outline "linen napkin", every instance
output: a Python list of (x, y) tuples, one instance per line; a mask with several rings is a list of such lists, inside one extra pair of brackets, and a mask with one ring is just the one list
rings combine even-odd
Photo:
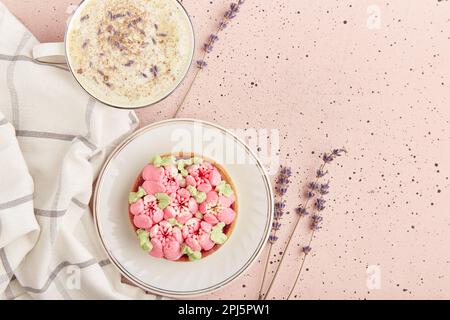
[(138, 120), (134, 112), (114, 109), (98, 103), (81, 89), (67, 69), (61, 66), (39, 64), (31, 59), (31, 50), (38, 42), (26, 28), (0, 2), (0, 298), (7, 299), (103, 299), (156, 298), (139, 289), (122, 283), (120, 275), (107, 258), (97, 239), (89, 206), (93, 183), (106, 156), (120, 141), (137, 128)]

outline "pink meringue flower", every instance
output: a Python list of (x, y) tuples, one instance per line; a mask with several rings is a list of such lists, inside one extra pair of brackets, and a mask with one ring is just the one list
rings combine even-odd
[(145, 197), (130, 205), (130, 212), (134, 215), (133, 222), (137, 228), (146, 229), (152, 228), (153, 224), (158, 223), (164, 218), (164, 214), (162, 210), (158, 207), (157, 203), (157, 199), (152, 195), (146, 195)]
[(197, 164), (189, 166), (187, 170), (189, 174), (186, 178), (186, 182), (188, 185), (197, 186), (204, 184), (210, 185), (214, 187), (220, 183), (222, 179), (220, 172), (209, 162), (204, 162), (201, 164)]
[(162, 184), (165, 188), (165, 192), (169, 194), (176, 192), (179, 188), (179, 181), (182, 177), (178, 174), (178, 170), (174, 167), (169, 167), (164, 170), (164, 174), (161, 180)]
[(188, 246), (194, 251), (209, 250), (216, 244), (210, 239), (209, 234), (213, 226), (197, 218), (192, 218), (187, 221), (182, 230), (182, 234), (186, 244)]
[(179, 189), (170, 195), (172, 200), (170, 205), (164, 209), (164, 219), (175, 218), (179, 223), (184, 224), (188, 220), (198, 211), (198, 207), (197, 203), (194, 198), (192, 198), (189, 192), (185, 189)]
[(204, 219), (208, 224), (214, 225), (220, 222), (224, 222), (225, 224), (229, 224), (233, 222), (235, 218), (236, 214), (234, 210), (230, 207), (234, 202), (234, 196), (228, 197), (224, 196), (220, 196), (214, 191), (208, 192), (205, 201), (199, 205), (199, 211), (204, 215)]
[(158, 224), (156, 224), (151, 228), (149, 233), (153, 247), (152, 252), (151, 250), (150, 255), (157, 257), (164, 257), (169, 260), (178, 260), (182, 254), (181, 249), (181, 245), (183, 241), (182, 231), (178, 227), (172, 226), (168, 221), (162, 221)]

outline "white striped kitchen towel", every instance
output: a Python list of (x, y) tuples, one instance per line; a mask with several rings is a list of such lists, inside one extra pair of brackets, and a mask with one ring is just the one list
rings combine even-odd
[(120, 275), (107, 259), (101, 248), (97, 239), (89, 206), (93, 183), (108, 152), (122, 139), (137, 127), (138, 121), (134, 112), (113, 109), (96, 102), (83, 91), (64, 67), (37, 64), (30, 58), (32, 49), (38, 42), (26, 28), (0, 2), (0, 299), (103, 299), (156, 298), (135, 287), (121, 283)]

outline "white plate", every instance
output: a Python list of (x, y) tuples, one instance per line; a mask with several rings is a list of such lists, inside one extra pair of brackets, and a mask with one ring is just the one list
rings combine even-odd
[[(152, 124), (136, 132), (115, 149), (101, 171), (94, 194), (94, 216), (97, 230), (102, 244), (112, 262), (124, 276), (142, 288), (158, 294), (175, 297), (184, 297), (208, 293), (224, 286), (243, 273), (258, 256), (267, 240), (271, 226), (273, 213), (273, 199), (272, 190), (266, 172), (254, 153), (239, 139), (230, 132), (214, 124), (202, 121), (189, 119), (173, 119)], [(140, 249), (134, 230), (129, 220), (127, 198), (131, 187), (140, 171), (154, 155), (179, 151), (193, 152), (214, 160), (225, 168), (235, 185), (238, 202), (238, 210), (237, 221), (228, 241), (214, 253), (198, 261), (192, 262), (175, 262), (152, 257)]]

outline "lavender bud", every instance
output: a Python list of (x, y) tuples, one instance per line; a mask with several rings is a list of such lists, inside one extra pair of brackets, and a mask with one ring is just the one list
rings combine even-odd
[(335, 158), (340, 156), (345, 153), (347, 153), (346, 149), (343, 148), (339, 149), (333, 149), (331, 153), (330, 154), (326, 153), (325, 152), (322, 158), (325, 163), (327, 163), (332, 162)]
[(284, 209), (286, 204), (285, 205), (285, 201), (279, 201), (275, 203), (275, 209)]
[(326, 201), (324, 200), (326, 199), (321, 198), (317, 198), (315, 202), (315, 206), (318, 211), (321, 211), (325, 209), (325, 206), (324, 205)]
[(152, 73), (155, 78), (157, 77), (159, 69), (156, 65), (153, 65), (150, 70), (151, 74)]
[(302, 206), (298, 206), (295, 210), (297, 214), (301, 216), (305, 216), (309, 215), (309, 212)]
[(318, 190), (319, 188), (319, 184), (315, 182), (311, 182), (308, 184), (308, 188), (311, 190)]
[(332, 155), (334, 155), (336, 157), (340, 156), (345, 153), (347, 153), (346, 149), (342, 148), (340, 149), (335, 149), (332, 151)]
[(315, 195), (316, 194), (311, 191), (307, 191), (306, 193), (306, 197), (309, 198), (313, 198)]
[(282, 176), (277, 179), (277, 183), (280, 184), (286, 185), (290, 183), (290, 180), (287, 178), (283, 176)]
[(207, 67), (207, 63), (203, 60), (199, 60), (195, 63), (197, 63), (197, 67), (200, 69), (206, 68)]
[(325, 163), (330, 163), (334, 159), (332, 155), (330, 153), (330, 155), (326, 153), (325, 152), (322, 158)]
[(225, 18), (229, 20), (231, 20), (235, 18), (236, 17), (236, 13), (230, 10), (228, 11), (226, 11), (226, 13), (224, 15)]
[(228, 25), (228, 23), (224, 21), (221, 21), (219, 24), (219, 30), (224, 30)]
[(204, 51), (208, 53), (212, 52), (213, 48), (212, 44), (206, 43), (205, 43), (203, 47)]
[(268, 239), (269, 243), (274, 244), (278, 239), (278, 237), (274, 235), (270, 235)]
[(311, 224), (311, 229), (313, 230), (317, 230), (321, 229), (320, 223), (322, 222), (323, 218), (321, 216), (317, 215), (314, 215), (310, 218), (312, 219)]
[(329, 171), (325, 171), (325, 173), (323, 170), (319, 169), (318, 171), (317, 169), (316, 176), (318, 178), (320, 178), (325, 176), (328, 172)]
[(272, 230), (275, 231), (279, 230), (281, 226), (281, 223), (280, 223), (276, 221), (274, 221), (272, 225)]
[(292, 175), (292, 171), (290, 167), (281, 167), (280, 172), (280, 174), (287, 177), (288, 178)]
[(309, 246), (305, 246), (302, 248), (302, 252), (305, 254), (307, 254), (313, 249)]
[(279, 209), (276, 209), (274, 212), (274, 218), (277, 220), (279, 220), (284, 214), (283, 210)]
[(239, 0), (238, 3), (240, 5), (244, 4), (245, 2), (245, 0)]
[(288, 190), (286, 186), (277, 186), (276, 185), (275, 190), (280, 196), (284, 196), (287, 192), (287, 190)]
[(325, 195), (329, 193), (329, 183), (325, 183), (327, 184), (321, 184), (319, 190), (319, 191), (321, 195)]
[(231, 12), (235, 12), (235, 13), (239, 12), (239, 4), (237, 3), (232, 3), (231, 2), (230, 7)]
[(208, 40), (210, 44), (212, 44), (219, 40), (218, 36), (214, 34), (212, 34), (210, 35)]

